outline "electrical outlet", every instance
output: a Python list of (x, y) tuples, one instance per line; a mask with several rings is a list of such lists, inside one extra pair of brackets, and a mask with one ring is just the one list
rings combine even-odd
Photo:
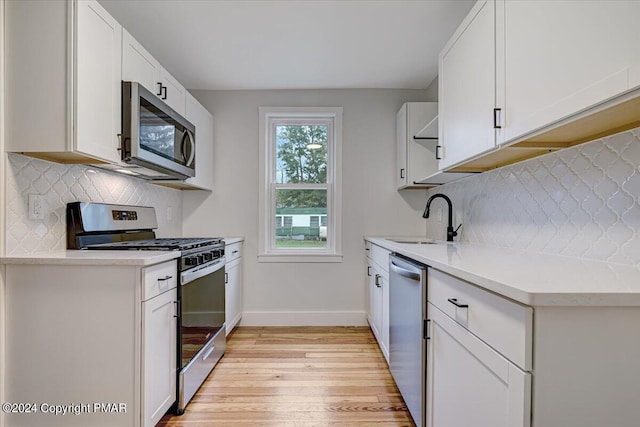
[(442, 208), (438, 208), (436, 211), (436, 218), (437, 222), (441, 223), (443, 218), (443, 215)]
[(30, 220), (40, 220), (44, 219), (44, 200), (42, 195), (36, 194), (29, 194), (28, 199), (28, 216)]

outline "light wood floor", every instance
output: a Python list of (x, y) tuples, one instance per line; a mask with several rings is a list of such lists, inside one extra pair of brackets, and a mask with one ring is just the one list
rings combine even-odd
[(176, 427), (210, 426), (293, 427), (326, 426), (353, 427), (357, 426), (388, 427), (415, 427), (389, 372), (388, 367), (369, 328), (361, 327), (260, 327), (239, 327), (231, 336), (224, 356), (190, 403), (182, 416), (166, 416), (157, 426)]

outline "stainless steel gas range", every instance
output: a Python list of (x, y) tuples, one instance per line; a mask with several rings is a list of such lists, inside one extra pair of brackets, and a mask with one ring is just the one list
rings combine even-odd
[(174, 406), (176, 413), (182, 414), (186, 406), (224, 353), (226, 345), (225, 320), (225, 244), (221, 238), (155, 238), (157, 222), (154, 208), (150, 207), (75, 202), (67, 204), (67, 249), (106, 250), (149, 250), (180, 251), (177, 274), (179, 278), (178, 294), (177, 369), (177, 400)]

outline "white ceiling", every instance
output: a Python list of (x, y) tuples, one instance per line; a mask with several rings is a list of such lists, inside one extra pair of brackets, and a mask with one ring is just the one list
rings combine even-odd
[(474, 0), (396, 0), (323, 0), (256, 1), (178, 0), (100, 0), (101, 4), (179, 80), (189, 89), (304, 89), (327, 88), (390, 88), (425, 89), (438, 74), (438, 53), (474, 3)]

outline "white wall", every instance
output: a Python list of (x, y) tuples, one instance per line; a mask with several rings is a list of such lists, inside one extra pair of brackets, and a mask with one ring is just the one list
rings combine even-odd
[[(425, 190), (396, 191), (394, 187), (395, 151), (395, 118), (397, 110), (407, 101), (430, 101), (423, 91), (395, 90), (357, 90), (221, 91), (195, 91), (194, 95), (215, 116), (215, 177), (213, 193), (185, 192), (183, 202), (184, 234), (190, 236), (245, 236), (244, 324), (364, 324), (365, 296), (364, 276), (365, 264), (363, 236), (388, 234), (405, 235), (425, 235), (425, 223), (421, 216), (425, 200)], [(336, 106), (344, 108), (343, 155), (343, 262), (326, 264), (258, 263), (257, 258), (258, 210), (258, 110), (259, 106)]]
[(425, 90), (425, 95), (429, 100), (436, 101), (438, 100), (438, 78), (436, 75), (436, 77), (429, 85)]

